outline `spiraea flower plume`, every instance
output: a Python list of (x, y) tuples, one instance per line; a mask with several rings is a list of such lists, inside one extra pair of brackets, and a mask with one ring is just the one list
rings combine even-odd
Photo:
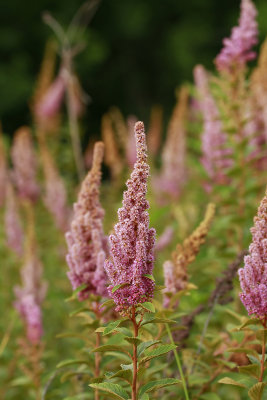
[(37, 183), (36, 177), (37, 169), (37, 162), (34, 150), (32, 138), (29, 128), (25, 126), (26, 127), (22, 127), (16, 131), (11, 152), (11, 156), (13, 164), (13, 179), (18, 192), (19, 197), (34, 202), (36, 201), (39, 195), (39, 187)]
[(239, 25), (233, 28), (231, 34), (230, 38), (226, 38), (222, 41), (224, 46), (220, 54), (216, 57), (215, 62), (217, 69), (221, 71), (231, 72), (232, 68), (243, 68), (248, 61), (252, 60), (256, 57), (256, 53), (251, 49), (258, 43), (258, 26), (256, 21), (257, 11), (254, 4), (251, 0), (242, 0), (241, 5), (241, 13), (239, 21)]
[(155, 230), (149, 227), (149, 217), (148, 212), (149, 204), (146, 199), (147, 187), (147, 181), (149, 174), (149, 167), (147, 163), (147, 151), (145, 134), (143, 122), (138, 121), (135, 125), (135, 131), (137, 154), (137, 160), (130, 178), (127, 182), (128, 189), (124, 192), (123, 201), (123, 207), (118, 210), (118, 215), (119, 221), (114, 228), (114, 233), (110, 237), (111, 255), (112, 261), (106, 259), (105, 268), (111, 284), (108, 289), (110, 295), (114, 300), (117, 306), (117, 311), (122, 311), (146, 301), (153, 296), (154, 286), (154, 282), (149, 275), (153, 272), (154, 258)]
[(103, 264), (108, 253), (108, 248), (107, 239), (104, 234), (103, 227), (104, 210), (101, 206), (99, 199), (99, 190), (101, 182), (101, 165), (103, 158), (104, 150), (104, 146), (102, 142), (97, 142), (94, 147), (93, 162), (92, 168), (84, 180), (79, 194), (77, 203), (74, 204), (74, 214), (70, 231), (66, 233), (66, 238), (68, 246), (68, 253), (66, 258), (69, 268), (68, 276), (74, 290), (83, 285), (87, 286), (79, 292), (78, 296), (79, 300), (83, 300), (87, 298), (92, 294), (103, 296), (107, 296), (106, 283), (107, 282)]
[(43, 281), (42, 276), (43, 271), (41, 262), (38, 257), (35, 240), (34, 223), (32, 205), (27, 202), (28, 225), (28, 229), (26, 241), (26, 248), (23, 269), (22, 267), (21, 274), (22, 286), (14, 289), (16, 297), (15, 306), (25, 324), (26, 334), (28, 339), (32, 344), (36, 344), (40, 343), (43, 332), (42, 314), (41, 305), (45, 297), (47, 286), (46, 282)]
[[(187, 266), (194, 261), (200, 249), (201, 244), (205, 242), (215, 211), (215, 205), (211, 202), (208, 206), (203, 220), (193, 233), (189, 237), (185, 239), (182, 245), (178, 244), (172, 255), (172, 260), (166, 261), (163, 265), (166, 289), (165, 292), (169, 294), (174, 294), (182, 290), (186, 289), (188, 282)], [(167, 307), (170, 301), (170, 296), (165, 296), (164, 304)]]
[(246, 308), (249, 315), (254, 314), (261, 319), (266, 319), (267, 315), (267, 189), (265, 195), (259, 207), (257, 215), (254, 219), (254, 225), (251, 229), (252, 237), (252, 242), (249, 247), (249, 255), (244, 257), (244, 268), (239, 269), (238, 273), (239, 275), (240, 284), (242, 291), (240, 298)]
[(227, 181), (226, 170), (232, 165), (232, 161), (230, 157), (231, 153), (231, 149), (227, 148), (227, 142), (226, 144), (227, 137), (223, 130), (223, 128), (218, 109), (209, 88), (209, 81), (207, 73), (203, 66), (197, 65), (194, 70), (194, 76), (196, 85), (199, 95), (198, 104), (203, 116), (202, 152), (202, 163), (208, 175), (210, 181), (208, 184), (208, 189), (210, 189), (210, 184), (225, 184)]

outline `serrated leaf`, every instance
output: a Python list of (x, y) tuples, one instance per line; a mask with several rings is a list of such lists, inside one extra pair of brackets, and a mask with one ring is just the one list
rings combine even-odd
[(154, 358), (158, 357), (167, 353), (175, 349), (176, 349), (177, 346), (172, 344), (168, 344), (166, 345), (162, 345), (155, 349), (151, 351), (147, 352), (145, 352), (145, 356), (144, 358), (140, 360), (140, 364), (141, 364), (150, 360)]
[(96, 384), (98, 383), (92, 384), (89, 385), (89, 386), (100, 391), (102, 391), (109, 394), (113, 398), (121, 400), (127, 400), (129, 399), (129, 395), (128, 394), (120, 385), (107, 382), (103, 382), (103, 383)]
[(150, 341), (144, 342), (139, 345), (138, 344), (137, 351), (137, 355), (139, 358), (141, 354), (147, 349), (152, 346), (156, 344), (161, 343), (161, 341), (157, 340), (152, 340)]
[(130, 337), (126, 336), (125, 338), (124, 336), (124, 340), (130, 343), (130, 344), (134, 344), (137, 345), (141, 343), (142, 341), (141, 339), (137, 337), (135, 339), (134, 337)]
[(144, 274), (143, 276), (155, 282), (155, 277), (154, 279), (153, 275), (149, 274)]
[(246, 386), (228, 377), (226, 377), (221, 379), (217, 382), (220, 383), (230, 385), (238, 386), (241, 387), (245, 388)]
[(133, 363), (129, 364), (122, 364), (120, 365), (123, 370), (129, 370), (133, 371)]
[(65, 360), (61, 362), (56, 365), (56, 368), (60, 368), (72, 365), (79, 364), (84, 364), (89, 365), (91, 364), (87, 361), (89, 360), (83, 360), (67, 359), (69, 360)]
[(256, 364), (260, 365), (260, 359), (256, 357), (255, 357), (252, 355), (247, 355), (247, 356), (252, 364)]
[(162, 379), (150, 382), (141, 387), (139, 391), (139, 395), (140, 397), (144, 394), (148, 392), (168, 386), (179, 384), (181, 381), (177, 379), (173, 378), (165, 378), (167, 379)]
[(123, 284), (119, 284), (113, 287), (112, 289), (112, 293), (116, 292), (117, 290), (124, 287), (129, 286), (129, 283), (121, 283)]
[(123, 321), (124, 320), (116, 320), (118, 321), (113, 321), (111, 322), (104, 328), (103, 335), (104, 336), (108, 334), (113, 332)]
[(81, 285), (74, 290), (72, 294), (69, 298), (65, 299), (65, 302), (68, 302), (76, 299), (78, 293), (83, 290), (87, 288), (88, 286), (89, 285), (85, 283)]
[(130, 369), (126, 370), (123, 370), (123, 369), (113, 373), (109, 374), (108, 379), (119, 378), (120, 378), (126, 381), (131, 384), (132, 378), (132, 371)]
[(267, 383), (261, 382), (257, 382), (248, 392), (248, 394), (251, 400), (261, 400), (262, 398), (263, 391), (266, 384)]
[(140, 306), (149, 312), (154, 313), (155, 313), (155, 309), (154, 305), (150, 302), (143, 302), (145, 303), (141, 303)]
[(100, 305), (100, 308), (106, 307), (110, 307), (114, 305), (115, 304), (113, 299), (109, 299), (105, 301)]

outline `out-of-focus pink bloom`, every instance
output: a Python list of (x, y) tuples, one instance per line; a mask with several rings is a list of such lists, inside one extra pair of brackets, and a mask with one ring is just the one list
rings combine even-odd
[(37, 162), (35, 154), (31, 135), (30, 131), (28, 127), (22, 127), (16, 131), (11, 151), (11, 155), (14, 169), (12, 175), (14, 182), (18, 192), (19, 197), (29, 200), (33, 202), (36, 201), (39, 195), (39, 187), (36, 180), (37, 166)]
[(12, 249), (19, 256), (21, 256), (23, 252), (23, 233), (17, 204), (13, 187), (12, 187), (11, 183), (7, 183), (6, 197), (5, 220), (5, 225), (6, 239), (8, 247)]
[(65, 186), (63, 180), (51, 155), (45, 147), (42, 150), (42, 155), (43, 165), (45, 177), (45, 194), (44, 201), (46, 206), (53, 216), (55, 220), (57, 227), (63, 231), (67, 229), (69, 220), (69, 216), (70, 212), (67, 206), (67, 199)]
[(258, 42), (258, 26), (256, 21), (257, 11), (252, 1), (250, 0), (242, 0), (241, 5), (241, 13), (238, 26), (233, 28), (231, 34), (231, 38), (225, 38), (223, 41), (224, 46), (220, 54), (216, 57), (215, 62), (216, 66), (219, 71), (231, 71), (233, 67), (243, 67), (247, 61), (253, 60), (256, 56), (256, 53), (252, 49)]
[(227, 142), (226, 144), (227, 137), (223, 130), (218, 109), (209, 89), (209, 85), (207, 73), (202, 65), (197, 65), (194, 70), (194, 78), (199, 94), (199, 103), (203, 116), (202, 152), (203, 154), (201, 161), (212, 183), (217, 184), (225, 184), (228, 179), (226, 175), (226, 169), (232, 166), (231, 153), (231, 149), (227, 148)]
[(103, 224), (104, 212), (99, 200), (99, 190), (101, 182), (101, 164), (103, 159), (104, 147), (103, 142), (97, 142), (94, 148), (93, 163), (92, 168), (84, 180), (79, 194), (77, 203), (74, 204), (74, 215), (70, 231), (66, 233), (66, 238), (69, 251), (66, 258), (70, 270), (68, 276), (74, 290), (86, 283), (87, 287), (78, 293), (79, 300), (87, 299), (90, 293), (102, 296), (107, 296), (106, 281), (106, 277), (104, 269), (104, 263), (108, 250), (107, 238), (105, 236), (103, 230)]
[(138, 304), (146, 301), (153, 296), (154, 286), (154, 281), (145, 275), (151, 275), (153, 271), (154, 260), (155, 230), (149, 227), (149, 216), (147, 211), (149, 204), (145, 197), (147, 192), (147, 181), (149, 173), (149, 167), (147, 163), (147, 152), (145, 135), (143, 122), (138, 121), (135, 125), (135, 131), (137, 154), (137, 160), (130, 178), (127, 182), (128, 189), (124, 192), (123, 199), (123, 207), (118, 210), (118, 215), (119, 221), (114, 228), (114, 234), (110, 236), (110, 240), (112, 261), (106, 260), (105, 265), (105, 269), (111, 282), (111, 284), (108, 289), (110, 295), (114, 300), (117, 306), (117, 311), (122, 311)]
[(126, 148), (126, 157), (128, 165), (132, 168), (134, 165), (136, 161), (136, 154), (135, 135), (134, 128), (136, 121), (137, 123), (137, 118), (134, 116), (130, 116), (127, 118), (128, 132), (128, 138)]
[(28, 241), (27, 246), (25, 263), (21, 271), (22, 286), (14, 289), (16, 297), (15, 306), (19, 312), (25, 324), (27, 336), (28, 339), (31, 343), (36, 344), (40, 342), (43, 333), (42, 316), (41, 305), (44, 299), (46, 293), (47, 287), (46, 283), (42, 281), (42, 265), (36, 254), (36, 247), (35, 245), (32, 230), (27, 238)]
[(174, 233), (174, 229), (170, 226), (167, 226), (156, 242), (155, 251), (158, 252), (162, 251), (165, 248), (169, 245), (173, 238)]
[(66, 82), (61, 71), (44, 95), (40, 100), (39, 104), (36, 104), (35, 112), (40, 121), (45, 121), (54, 117), (59, 113), (61, 105), (62, 105), (66, 88)]
[(239, 269), (238, 273), (239, 275), (240, 284), (242, 291), (240, 298), (247, 310), (248, 314), (254, 314), (259, 318), (267, 318), (267, 189), (265, 195), (265, 196), (260, 204), (257, 215), (254, 219), (254, 225), (251, 229), (252, 237), (252, 242), (249, 247), (249, 255), (244, 257), (244, 268)]

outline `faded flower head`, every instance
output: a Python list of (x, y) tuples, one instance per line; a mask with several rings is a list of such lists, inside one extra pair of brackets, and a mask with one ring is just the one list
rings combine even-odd
[(110, 280), (111, 284), (108, 289), (110, 295), (114, 300), (117, 306), (117, 311), (122, 311), (138, 304), (146, 301), (153, 296), (154, 286), (154, 282), (149, 276), (153, 271), (154, 258), (155, 230), (149, 227), (149, 216), (147, 211), (149, 204), (145, 197), (147, 192), (147, 181), (149, 174), (149, 167), (147, 163), (147, 152), (144, 128), (144, 123), (139, 121), (135, 125), (135, 131), (137, 154), (137, 160), (130, 178), (127, 182), (128, 189), (124, 192), (123, 199), (123, 207), (118, 210), (118, 215), (119, 221), (114, 228), (114, 234), (110, 235), (110, 241), (112, 261), (106, 260), (105, 265), (105, 269)]
[[(182, 290), (186, 289), (188, 282), (187, 266), (194, 261), (200, 249), (201, 244), (205, 242), (215, 211), (215, 205), (211, 202), (207, 208), (203, 221), (200, 224), (190, 236), (184, 240), (183, 244), (178, 244), (172, 255), (172, 260), (166, 261), (163, 265), (166, 289), (165, 292), (169, 294), (174, 294)], [(170, 297), (166, 295), (164, 299), (164, 306), (168, 308), (170, 301)]]
[(84, 180), (79, 194), (77, 203), (74, 204), (74, 214), (70, 231), (66, 233), (66, 238), (69, 251), (66, 258), (69, 268), (68, 276), (74, 290), (84, 284), (87, 286), (78, 293), (79, 300), (87, 299), (90, 293), (102, 296), (106, 296), (107, 292), (106, 287), (106, 277), (104, 269), (104, 262), (108, 252), (107, 241), (103, 231), (103, 224), (104, 212), (99, 200), (99, 190), (101, 182), (101, 164), (103, 159), (104, 147), (103, 142), (97, 142), (94, 147), (93, 162), (92, 168)]
[(251, 0), (242, 0), (241, 5), (241, 13), (239, 21), (239, 25), (233, 28), (231, 34), (231, 38), (225, 38), (223, 41), (224, 46), (220, 54), (216, 57), (215, 62), (216, 66), (219, 71), (225, 71), (230, 72), (235, 67), (244, 67), (247, 61), (253, 60), (256, 56), (256, 53), (251, 49), (258, 43), (258, 26), (256, 21), (257, 11), (254, 4)]
[(246, 308), (249, 315), (254, 314), (259, 318), (266, 318), (267, 314), (267, 189), (265, 195), (265, 196), (260, 204), (257, 215), (254, 219), (254, 225), (251, 229), (252, 237), (252, 242), (249, 247), (249, 255), (244, 257), (244, 268), (239, 269), (238, 273), (239, 275), (240, 284), (242, 291), (240, 298)]
[(36, 180), (37, 162), (34, 150), (31, 133), (28, 127), (22, 127), (16, 131), (11, 151), (11, 155), (13, 164), (13, 179), (18, 192), (19, 197), (35, 202), (39, 195), (39, 187)]
[(166, 141), (162, 153), (162, 170), (160, 176), (154, 180), (154, 184), (155, 190), (167, 194), (175, 199), (179, 196), (186, 180), (185, 158), (186, 150), (186, 141), (185, 137), (188, 102), (188, 91), (186, 87), (182, 87), (179, 94), (168, 128)]

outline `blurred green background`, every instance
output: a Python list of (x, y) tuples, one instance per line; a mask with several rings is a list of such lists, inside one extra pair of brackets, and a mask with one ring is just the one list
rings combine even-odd
[[(213, 60), (221, 47), (222, 38), (230, 34), (231, 27), (238, 22), (240, 0), (230, 0), (219, 1), (211, 0), (102, 0), (95, 15), (86, 31), (87, 48), (76, 58), (75, 66), (83, 87), (92, 99), (85, 117), (86, 136), (99, 133), (101, 115), (112, 105), (118, 106), (125, 115), (134, 114), (147, 123), (151, 104), (162, 103), (168, 117), (175, 100), (174, 89), (185, 80), (192, 80), (192, 70), (195, 64), (201, 63), (212, 70)], [(30, 123), (31, 118), (28, 106), (40, 66), (46, 41), (52, 37), (51, 29), (42, 22), (42, 12), (47, 10), (66, 27), (83, 1), (73, 0), (38, 0), (34, 2), (17, 0), (2, 0), (0, 20), (0, 115), (3, 125), (4, 131), (10, 134), (21, 125)], [(255, 0), (259, 13), (258, 17), (261, 42), (267, 33), (267, 0)]]

